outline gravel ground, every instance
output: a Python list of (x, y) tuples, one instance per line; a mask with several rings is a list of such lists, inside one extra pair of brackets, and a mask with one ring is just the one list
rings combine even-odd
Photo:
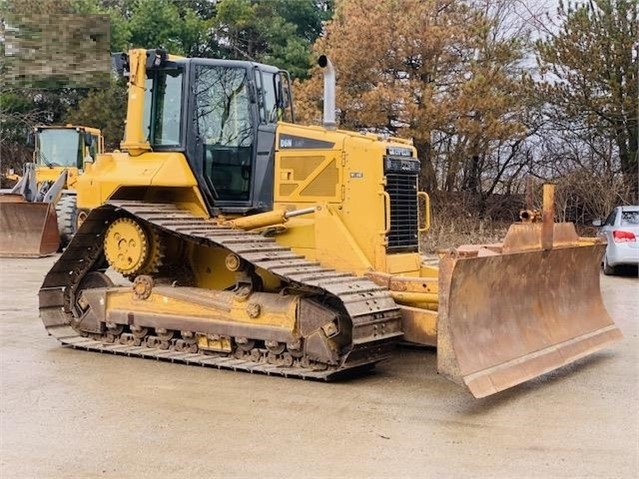
[(65, 349), (46, 334), (37, 314), (37, 290), (55, 258), (32, 260), (0, 259), (0, 359), (1, 363), (0, 418), (0, 477), (5, 478), (155, 478), (160, 477), (315, 478), (432, 477), (551, 478), (568, 477), (632, 478), (639, 476), (639, 376), (638, 361), (639, 283), (635, 271), (624, 277), (601, 277), (605, 304), (625, 336), (625, 340), (602, 352), (547, 375), (491, 397), (478, 400), (458, 386), (436, 375), (436, 358), (433, 350), (402, 349), (390, 360), (378, 366), (374, 373), (347, 381), (330, 384), (238, 373)]

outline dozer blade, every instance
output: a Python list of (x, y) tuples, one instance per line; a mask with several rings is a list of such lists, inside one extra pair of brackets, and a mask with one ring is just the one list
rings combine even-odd
[(0, 195), (0, 257), (40, 257), (52, 254), (58, 250), (60, 241), (55, 210), (53, 203), (27, 202), (21, 195)]
[(622, 335), (604, 308), (599, 285), (600, 263), (606, 244), (594, 239), (578, 238), (571, 223), (554, 224), (555, 246), (544, 250), (538, 240), (541, 235), (540, 225), (513, 225), (501, 247), (453, 251), (440, 261), (440, 299), (438, 325), (438, 371), (458, 383), (466, 385), (475, 397), (484, 397), (526, 381), (577, 360), (621, 339)]

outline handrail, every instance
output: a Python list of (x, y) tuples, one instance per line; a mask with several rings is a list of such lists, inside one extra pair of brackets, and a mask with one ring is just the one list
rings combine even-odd
[(431, 225), (431, 221), (430, 200), (429, 196), (426, 192), (420, 191), (416, 194), (418, 198), (422, 198), (424, 201), (424, 226), (418, 226), (418, 230), (421, 234), (429, 230)]

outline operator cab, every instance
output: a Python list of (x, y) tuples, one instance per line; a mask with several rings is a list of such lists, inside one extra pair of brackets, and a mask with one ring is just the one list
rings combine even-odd
[(273, 198), (273, 163), (276, 125), (279, 120), (294, 122), (289, 74), (274, 67), (251, 62), (210, 59), (175, 59), (157, 51), (148, 51), (143, 124), (143, 131), (153, 151), (179, 151), (185, 153), (210, 209), (231, 213), (245, 213), (271, 210)]

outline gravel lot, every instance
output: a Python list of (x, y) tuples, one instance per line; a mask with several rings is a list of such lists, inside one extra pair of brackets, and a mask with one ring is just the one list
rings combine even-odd
[(462, 477), (544, 478), (573, 477), (630, 478), (639, 477), (639, 327), (639, 281), (634, 270), (624, 277), (602, 277), (602, 288), (607, 308), (625, 335), (625, 341), (573, 365), (481, 401), (454, 384), (436, 375), (436, 358), (433, 350), (401, 349), (393, 359), (378, 366), (374, 373), (344, 382), (330, 384), (271, 377), (77, 351), (62, 347), (46, 334), (37, 314), (37, 290), (55, 258), (32, 260), (0, 259), (0, 359), (1, 363), (0, 418), (0, 477), (5, 478), (95, 478), (197, 477), (278, 478)]

